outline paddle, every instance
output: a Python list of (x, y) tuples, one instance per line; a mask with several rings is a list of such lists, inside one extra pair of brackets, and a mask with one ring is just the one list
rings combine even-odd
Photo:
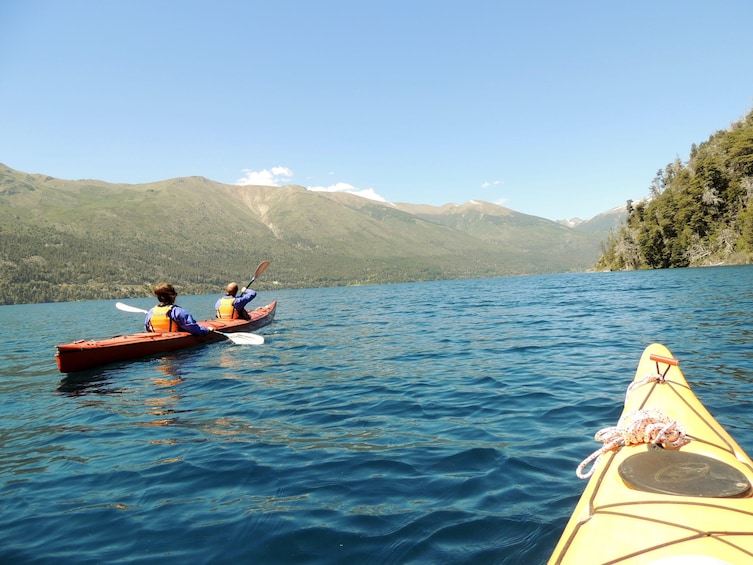
[[(264, 337), (260, 335), (248, 332), (240, 332), (226, 333), (214, 330), (214, 332), (219, 334), (236, 344), (251, 345), (260, 345), (264, 343)], [(128, 305), (121, 302), (116, 303), (116, 308), (122, 311), (132, 313), (138, 313), (147, 314), (149, 311), (143, 309)]]
[(247, 286), (246, 284), (246, 288), (250, 287), (257, 278), (263, 274), (265, 270), (269, 267), (270, 263), (269, 261), (262, 261), (258, 266), (251, 280)]

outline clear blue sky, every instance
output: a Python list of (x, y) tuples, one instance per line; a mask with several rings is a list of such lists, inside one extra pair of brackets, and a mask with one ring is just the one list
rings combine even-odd
[(0, 161), (14, 169), (68, 179), (94, 178), (110, 182), (143, 183), (196, 174), (224, 183), (262, 182), (367, 191), (388, 201), (438, 205), (480, 199), (549, 219), (586, 218), (646, 195), (655, 173), (677, 157), (686, 160), (691, 146), (746, 115), (753, 107), (753, 3), (749, 0), (549, 1), (459, 0), (264, 0), (0, 0)]

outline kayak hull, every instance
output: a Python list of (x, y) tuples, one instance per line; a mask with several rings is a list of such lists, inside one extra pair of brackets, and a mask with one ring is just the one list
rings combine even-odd
[[(750, 486), (753, 482), (753, 462), (729, 434), (713, 417), (691, 390), (676, 361), (664, 346), (655, 343), (644, 350), (631, 388), (626, 398), (623, 416), (638, 410), (659, 409), (669, 418), (682, 426), (689, 442), (676, 449), (665, 449), (644, 443), (623, 446), (616, 450), (603, 453), (549, 561), (549, 565), (618, 563), (627, 565), (671, 563), (738, 564), (753, 562), (753, 500)], [(631, 473), (636, 461), (648, 461), (643, 477), (636, 481)], [(652, 382), (645, 377), (665, 373), (663, 378)], [(678, 465), (665, 464), (670, 460), (680, 460)]]
[[(143, 332), (97, 340), (82, 340), (57, 346), (56, 355), (56, 362), (60, 372), (69, 373), (87, 370), (106, 364), (131, 360), (175, 351), (213, 342), (227, 340), (221, 334), (213, 332), (204, 336), (195, 336), (187, 332), (170, 332), (164, 333)], [(265, 326), (273, 321), (276, 311), (277, 301), (249, 311), (250, 320), (213, 319), (200, 321), (199, 324), (212, 327), (216, 330), (226, 333), (239, 332), (247, 332)]]

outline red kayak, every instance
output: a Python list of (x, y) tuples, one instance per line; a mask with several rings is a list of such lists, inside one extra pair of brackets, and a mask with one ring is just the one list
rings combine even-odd
[[(144, 332), (127, 335), (123, 335), (99, 340), (82, 340), (57, 346), (56, 361), (60, 372), (67, 373), (81, 371), (105, 364), (130, 360), (183, 349), (207, 343), (225, 340), (225, 336), (215, 332), (210, 333), (205, 336), (195, 336), (187, 332), (173, 332), (165, 333)], [(200, 321), (199, 324), (212, 327), (217, 331), (226, 333), (239, 332), (246, 332), (268, 325), (274, 318), (277, 300), (267, 305), (249, 311), (250, 320), (213, 319)]]

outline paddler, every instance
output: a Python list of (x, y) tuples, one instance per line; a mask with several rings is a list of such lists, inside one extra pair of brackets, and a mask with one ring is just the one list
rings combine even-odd
[(237, 296), (238, 290), (238, 286), (236, 282), (229, 282), (225, 289), (225, 296), (218, 299), (215, 305), (216, 317), (222, 319), (250, 319), (249, 313), (245, 310), (245, 306), (257, 296), (256, 291), (243, 287), (241, 290), (241, 296)]
[(153, 292), (159, 301), (158, 305), (150, 309), (145, 320), (146, 331), (160, 333), (185, 331), (195, 335), (202, 336), (207, 334), (214, 329), (199, 325), (191, 314), (183, 308), (174, 304), (178, 293), (170, 283), (161, 283), (154, 287)]

